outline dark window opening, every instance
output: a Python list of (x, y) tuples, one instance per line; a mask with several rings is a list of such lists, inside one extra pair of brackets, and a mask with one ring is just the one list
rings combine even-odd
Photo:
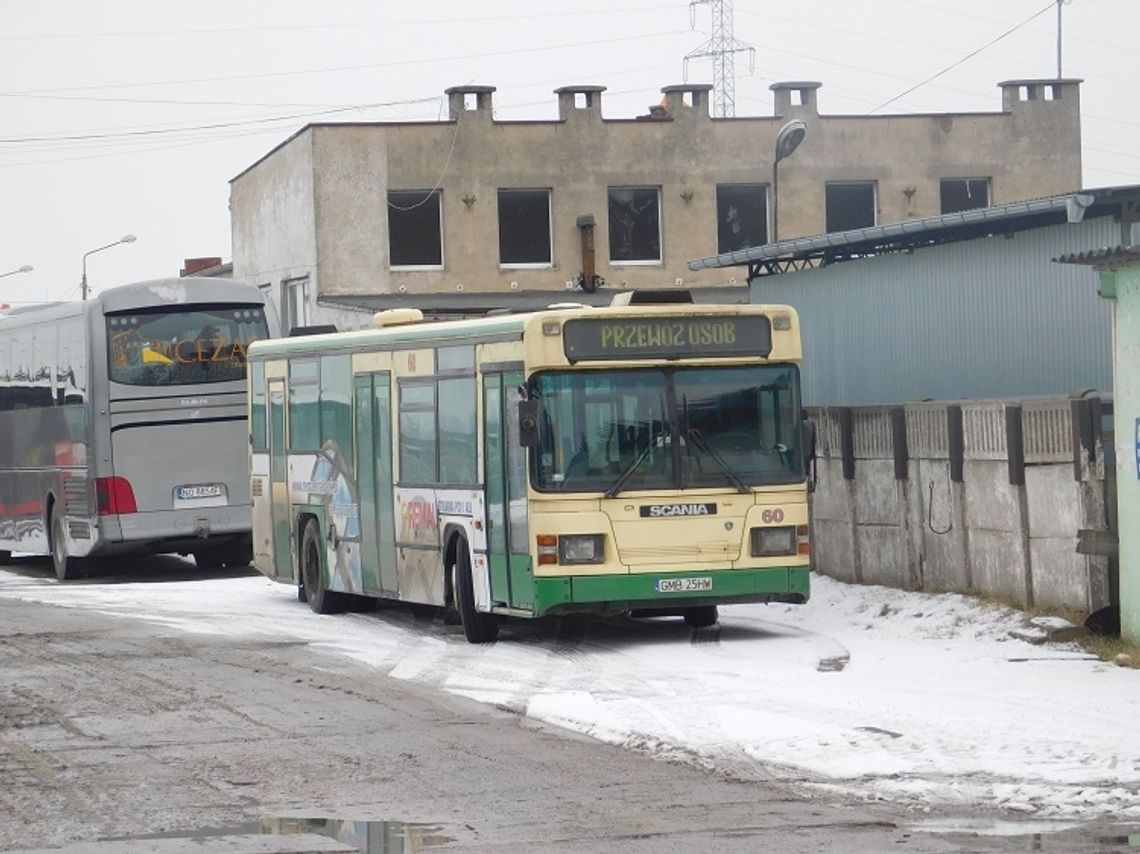
[(659, 191), (654, 187), (609, 188), (608, 197), (610, 262), (659, 262), (661, 258)]
[(752, 184), (748, 185), (717, 185), (718, 252), (724, 253), (766, 244), (768, 240), (767, 205), (767, 189), (765, 185)]
[(500, 263), (504, 265), (551, 265), (550, 190), (498, 190), (499, 241)]
[(439, 191), (400, 191), (388, 193), (389, 239), (389, 258), (391, 267), (442, 267), (441, 195)]
[(875, 183), (832, 183), (826, 185), (826, 230), (830, 233), (874, 226), (876, 222)]
[(989, 195), (989, 179), (943, 179), (940, 187), (941, 205), (941, 213), (946, 214), (986, 207), (990, 204)]

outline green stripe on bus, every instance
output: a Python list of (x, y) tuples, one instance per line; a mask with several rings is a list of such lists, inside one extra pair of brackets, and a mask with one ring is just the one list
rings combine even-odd
[[(730, 605), (735, 597), (743, 603), (770, 594), (799, 594), (807, 598), (810, 588), (810, 570), (806, 567), (778, 567), (752, 570), (713, 570), (682, 573), (655, 573), (535, 578), (535, 614), (540, 615), (562, 606), (609, 603), (613, 609), (668, 607), (674, 602), (692, 604), (704, 601)], [(658, 579), (707, 578), (712, 578), (712, 589), (698, 592), (660, 593), (654, 588)]]

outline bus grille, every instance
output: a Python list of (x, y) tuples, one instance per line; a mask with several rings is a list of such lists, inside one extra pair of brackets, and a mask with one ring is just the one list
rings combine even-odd
[(90, 533), (90, 524), (84, 521), (69, 520), (68, 524), (69, 530), (69, 534), (72, 539), (79, 539), (88, 540), (91, 538)]
[(90, 505), (88, 495), (86, 478), (69, 476), (65, 476), (63, 484), (66, 509), (69, 515), (85, 517), (90, 516)]
[(686, 561), (728, 561), (737, 560), (740, 555), (740, 543), (709, 542), (688, 544), (668, 547), (658, 546), (653, 547), (619, 548), (619, 560), (623, 563), (633, 565), (652, 562), (665, 562), (670, 563)]

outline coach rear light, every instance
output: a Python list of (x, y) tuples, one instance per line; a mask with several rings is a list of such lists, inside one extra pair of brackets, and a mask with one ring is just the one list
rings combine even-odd
[(751, 529), (751, 555), (757, 557), (766, 556), (789, 555), (797, 555), (798, 540), (796, 526), (780, 526), (778, 527), (763, 527)]
[(105, 477), (95, 479), (96, 506), (98, 515), (115, 515), (132, 514), (137, 512), (137, 506), (132, 486), (128, 480), (122, 477)]
[(590, 534), (588, 535), (562, 535), (558, 537), (558, 562), (565, 565), (584, 564), (601, 564), (604, 560), (604, 534)]

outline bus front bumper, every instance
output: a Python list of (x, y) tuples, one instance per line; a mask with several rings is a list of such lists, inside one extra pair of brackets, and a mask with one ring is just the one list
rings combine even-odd
[[(742, 570), (697, 570), (687, 573), (652, 573), (594, 576), (571, 576), (535, 578), (535, 616), (580, 613), (611, 613), (632, 610), (670, 610), (703, 605), (779, 602), (804, 603), (810, 594), (810, 569), (805, 566)], [(691, 578), (688, 588), (701, 587), (709, 580), (712, 584), (706, 589), (680, 589), (665, 593), (659, 589), (659, 582), (683, 582), (668, 586), (684, 588)]]

